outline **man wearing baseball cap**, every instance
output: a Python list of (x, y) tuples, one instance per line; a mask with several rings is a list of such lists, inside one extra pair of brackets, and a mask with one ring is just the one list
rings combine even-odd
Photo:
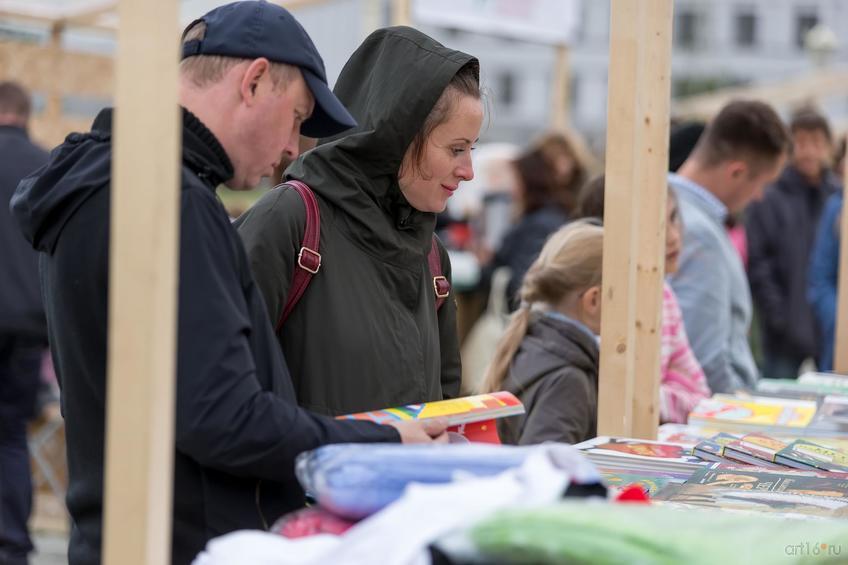
[[(407, 422), (391, 427), (362, 422), (332, 420), (297, 408), (292, 383), (241, 243), (214, 191), (220, 183), (238, 189), (253, 187), (283, 159), (297, 156), (299, 132), (318, 137), (339, 134), (356, 123), (328, 88), (322, 60), (307, 34), (286, 10), (266, 2), (246, 1), (219, 7), (191, 24), (184, 33), (179, 96), (182, 107), (181, 222), (172, 563), (189, 563), (211, 538), (237, 529), (266, 527), (280, 515), (303, 505), (303, 494), (294, 477), (294, 458), (303, 451), (336, 442), (445, 442), (444, 424)], [(69, 549), (70, 565), (95, 564), (101, 560), (106, 392), (107, 297), (112, 139), (112, 109), (99, 114), (90, 132), (71, 134), (41, 169), (21, 182), (12, 200), (12, 211), (28, 241), (41, 253), (42, 282), (52, 353), (62, 389), (69, 471), (67, 502), (72, 521)]]

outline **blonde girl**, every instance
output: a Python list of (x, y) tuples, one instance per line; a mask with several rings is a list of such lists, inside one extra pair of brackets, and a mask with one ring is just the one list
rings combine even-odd
[(531, 444), (549, 441), (575, 443), (594, 437), (596, 433), (599, 349), (597, 336), (600, 332), (603, 228), (582, 220), (568, 225), (552, 235), (525, 276), (520, 290), (521, 306), (514, 314), (485, 376), (483, 391), (508, 390), (520, 398), (526, 407), (525, 415), (500, 421), (499, 426), (502, 442), (513, 444)]

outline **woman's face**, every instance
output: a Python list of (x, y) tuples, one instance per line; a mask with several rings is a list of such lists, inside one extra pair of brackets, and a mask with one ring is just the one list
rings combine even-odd
[(454, 104), (446, 121), (434, 128), (425, 143), (422, 161), (418, 167), (413, 166), (411, 148), (406, 151), (398, 180), (400, 188), (410, 205), (419, 211), (437, 213), (444, 210), (451, 195), (458, 189), (460, 182), (470, 180), (474, 177), (471, 159), (471, 148), (478, 138), (483, 119), (483, 107), (480, 100), (470, 96), (461, 96)]
[(666, 241), (666, 248), (665, 271), (666, 275), (675, 273), (678, 269), (679, 258), (682, 245), (682, 227), (679, 214), (676, 196), (671, 192), (669, 192), (667, 204)]

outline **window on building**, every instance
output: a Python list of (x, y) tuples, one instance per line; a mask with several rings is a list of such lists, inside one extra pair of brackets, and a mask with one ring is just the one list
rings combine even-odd
[(805, 45), (805, 38), (807, 33), (820, 22), (815, 11), (811, 9), (796, 12), (795, 25), (795, 43), (797, 48), (803, 49)]
[(745, 9), (737, 12), (735, 19), (735, 42), (738, 47), (752, 47), (756, 45), (757, 41), (757, 20), (756, 15), (752, 9)]
[(673, 33), (675, 46), (685, 49), (694, 49), (698, 47), (700, 43), (701, 14), (691, 9), (682, 9), (677, 12)]
[(515, 78), (513, 74), (508, 72), (504, 72), (497, 76), (497, 89), (496, 96), (499, 103), (502, 107), (508, 108), (513, 105), (515, 97)]

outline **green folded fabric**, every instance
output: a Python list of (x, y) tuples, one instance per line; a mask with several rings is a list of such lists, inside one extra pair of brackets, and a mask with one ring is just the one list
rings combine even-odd
[(683, 509), (650, 505), (613, 504), (596, 502), (565, 502), (554, 506), (539, 509), (502, 511), (472, 528), (470, 537), (483, 555), (498, 562), (554, 564), (558, 563), (604, 565), (608, 564), (655, 565), (705, 565), (742, 563), (755, 565), (848, 563), (848, 520), (797, 519), (705, 509)]

